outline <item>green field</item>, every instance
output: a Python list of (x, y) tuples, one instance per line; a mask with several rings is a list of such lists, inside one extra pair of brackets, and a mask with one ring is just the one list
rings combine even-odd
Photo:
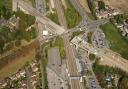
[[(25, 29), (30, 26), (34, 24), (36, 19), (34, 16), (27, 14), (26, 15), (23, 11), (22, 12), (19, 8), (17, 12), (15, 12), (16, 17), (19, 17), (20, 19), (24, 24), (24, 26), (22, 26), (26, 28), (23, 28), (24, 29)], [(20, 27), (22, 27), (21, 25)], [(27, 27), (25, 27), (25, 26), (26, 26)]]
[(13, 13), (12, 12), (12, 0), (0, 0), (0, 18), (3, 18), (7, 20), (11, 17)]
[(56, 12), (54, 13), (49, 13), (48, 12), (47, 17), (57, 24), (59, 24), (59, 21), (57, 13)]
[(69, 0), (66, 0), (67, 8), (65, 11), (66, 21), (67, 19), (68, 28), (72, 28), (76, 26), (81, 20), (82, 19), (80, 15), (79, 14), (72, 5)]
[(102, 30), (103, 28), (103, 32), (104, 32), (109, 43), (111, 49), (116, 52), (120, 54), (123, 58), (128, 59), (128, 40), (127, 40), (118, 32), (118, 28), (117, 30), (116, 28), (113, 24), (109, 22), (110, 23), (106, 23), (106, 24), (101, 26)]
[(86, 13), (88, 17), (92, 20), (96, 20), (96, 18), (90, 13)]
[(59, 47), (60, 55), (62, 59), (65, 59), (65, 52), (64, 45), (64, 41), (61, 37), (57, 37), (55, 41), (55, 42), (52, 43), (52, 47)]

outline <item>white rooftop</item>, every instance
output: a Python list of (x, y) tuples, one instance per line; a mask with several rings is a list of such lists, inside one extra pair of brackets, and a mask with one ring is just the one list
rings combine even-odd
[(48, 31), (46, 30), (44, 30), (43, 33), (43, 35), (46, 35), (44, 36), (48, 35)]

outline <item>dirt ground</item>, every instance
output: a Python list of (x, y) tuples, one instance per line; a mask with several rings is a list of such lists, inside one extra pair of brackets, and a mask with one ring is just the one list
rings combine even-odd
[(28, 62), (32, 60), (34, 60), (35, 56), (35, 52), (33, 49), (32, 51), (28, 53), (29, 54), (25, 56), (20, 58), (16, 58), (18, 59), (11, 62), (4, 67), (0, 70), (0, 80), (8, 76), (13, 74), (17, 71), (22, 67), (24, 66), (26, 62)]
[(24, 66), (26, 62), (30, 61), (35, 59), (36, 51), (36, 49), (38, 46), (36, 41), (35, 41), (30, 44), (21, 48), (21, 49), (16, 51), (12, 54), (7, 56), (0, 60), (6, 60), (1, 64), (0, 62), (0, 80), (3, 79), (3, 78), (8, 76), (14, 73), (20, 69), (20, 68)]
[(111, 67), (115, 67), (121, 69), (126, 72), (128, 73), (128, 60), (123, 58), (118, 54), (112, 51), (108, 51), (105, 55), (105, 56), (102, 57), (100, 63), (102, 65), (106, 65)]
[(86, 0), (77, 0), (85, 10), (85, 12), (90, 13), (90, 11), (88, 7), (87, 2)]
[[(115, 8), (117, 8), (122, 11), (124, 12), (128, 12), (128, 0), (102, 0), (107, 4), (105, 5), (109, 5)], [(84, 6), (82, 7), (86, 10), (85, 11), (89, 13), (90, 11), (88, 7), (87, 2), (86, 0), (78, 0), (78, 2), (82, 5), (80, 6)]]
[(128, 12), (128, 0), (102, 0), (107, 4), (105, 5), (109, 5), (113, 7), (117, 8), (122, 11), (127, 12)]

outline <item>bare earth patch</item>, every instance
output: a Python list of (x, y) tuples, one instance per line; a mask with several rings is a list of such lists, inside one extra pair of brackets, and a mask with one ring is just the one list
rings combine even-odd
[(101, 65), (106, 65), (111, 67), (115, 67), (121, 69), (126, 72), (128, 73), (128, 60), (125, 59), (121, 57), (117, 54), (113, 54), (113, 53), (114, 52), (110, 51), (106, 53), (106, 57), (102, 57), (101, 61), (100, 62)]
[(128, 0), (102, 0), (107, 4), (105, 5), (109, 5), (115, 8), (117, 8), (122, 11), (124, 12), (128, 12)]
[(90, 13), (90, 11), (86, 0), (77, 0), (83, 8), (84, 8), (85, 12)]
[(35, 59), (35, 52), (33, 49), (32, 51), (28, 53), (29, 54), (23, 57), (17, 58), (18, 59), (11, 62), (7, 65), (5, 66), (7, 67), (2, 68), (0, 71), (0, 79), (4, 79), (3, 78), (15, 73), (17, 70), (18, 72), (18, 68), (19, 70), (23, 65), (24, 67), (25, 63)]
[(0, 71), (0, 80), (8, 76), (13, 74), (26, 64), (26, 62), (28, 62), (35, 59), (36, 51), (37, 46), (38, 48), (38, 43), (35, 41), (30, 44), (21, 48), (20, 50), (15, 51), (15, 53), (7, 56), (8, 57), (4, 57), (5, 61), (6, 59), (6, 64), (3, 65), (5, 66), (1, 66)]

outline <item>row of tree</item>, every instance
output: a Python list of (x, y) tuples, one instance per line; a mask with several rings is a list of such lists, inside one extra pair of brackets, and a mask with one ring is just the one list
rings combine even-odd
[(105, 5), (106, 4), (102, 1), (98, 1), (98, 3), (99, 11), (103, 10), (104, 12), (106, 10)]
[(88, 6), (90, 10), (92, 15), (93, 15), (96, 20), (97, 16), (96, 15), (94, 2), (93, 0), (87, 0)]
[(4, 18), (4, 19), (8, 20), (13, 14), (9, 9), (4, 6), (3, 6), (1, 7), (0, 8), (0, 18)]
[(128, 14), (126, 13), (122, 14), (121, 14), (114, 16), (114, 20), (116, 20), (116, 22), (120, 24), (124, 23), (124, 19), (125, 21), (128, 17)]
[(23, 40), (23, 39), (27, 41), (31, 41), (30, 40), (35, 38), (37, 35), (37, 31), (34, 27), (30, 28), (32, 29), (28, 31), (22, 30), (18, 30), (11, 32), (9, 28), (7, 27), (1, 27), (0, 30), (0, 53), (4, 53), (3, 52), (11, 49), (15, 46), (20, 46), (21, 44), (21, 40)]

